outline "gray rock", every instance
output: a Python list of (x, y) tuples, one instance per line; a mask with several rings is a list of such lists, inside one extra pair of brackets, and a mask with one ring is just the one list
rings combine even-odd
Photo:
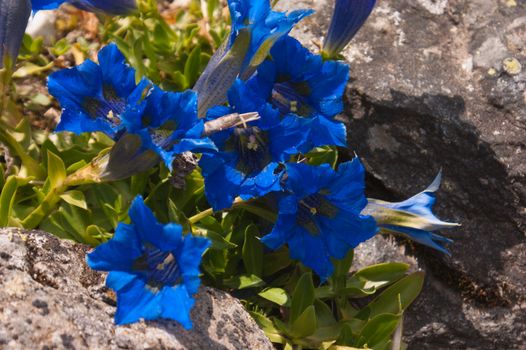
[[(364, 160), (368, 173), (368, 195), (392, 200), (404, 199), (424, 189), (442, 167), (444, 179), (435, 210), (441, 218), (462, 223), (463, 227), (444, 233), (457, 241), (451, 247), (452, 259), (426, 248), (400, 241), (418, 261), (418, 267), (427, 270), (425, 291), (406, 319), (406, 335), (412, 349), (526, 349), (526, 145), (526, 73), (524, 68), (508, 66), (510, 62), (526, 65), (526, 2), (510, 0), (453, 0), (435, 1), (393, 0), (379, 1), (372, 16), (343, 55), (351, 65), (351, 81), (346, 97), (350, 147)], [(289, 10), (313, 6), (318, 12), (306, 20), (292, 33), (307, 46), (315, 50), (323, 41), (332, 11), (332, 0), (280, 0), (279, 8)], [(381, 243), (366, 249), (379, 250), (375, 255), (382, 258)]]
[(238, 301), (224, 292), (203, 287), (196, 297), (196, 305), (192, 311), (193, 330), (187, 331), (173, 321), (142, 322), (127, 326), (114, 326), (113, 319), (115, 304), (113, 292), (104, 287), (104, 275), (89, 269), (84, 260), (87, 247), (60, 240), (46, 233), (37, 231), (20, 231), (16, 229), (0, 229), (0, 349), (198, 349), (273, 349), (272, 345)]

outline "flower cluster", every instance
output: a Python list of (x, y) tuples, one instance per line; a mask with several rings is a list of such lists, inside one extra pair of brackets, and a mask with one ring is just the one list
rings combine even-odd
[[(291, 257), (314, 271), (323, 283), (334, 273), (334, 260), (344, 259), (351, 250), (380, 231), (395, 231), (442, 251), (448, 240), (429, 231), (450, 226), (434, 217), (431, 211), (438, 179), (427, 191), (399, 204), (365, 199), (365, 170), (357, 157), (334, 168), (330, 164), (313, 165), (307, 154), (319, 146), (346, 147), (346, 127), (338, 117), (343, 111), (343, 94), (349, 78), (349, 67), (341, 61), (332, 60), (347, 44), (371, 12), (375, 1), (353, 0), (348, 10), (340, 11), (349, 1), (336, 1), (336, 9), (322, 55), (311, 52), (288, 34), (294, 25), (313, 11), (303, 10), (287, 14), (273, 11), (268, 0), (228, 0), (232, 23), (231, 33), (222, 46), (214, 55), (192, 90), (180, 92), (164, 91), (146, 78), (136, 82), (136, 74), (116, 45), (110, 44), (100, 51), (97, 63), (89, 60), (77, 67), (56, 72), (49, 77), (49, 90), (62, 106), (62, 116), (56, 130), (78, 133), (101, 131), (117, 141), (112, 153), (121, 155), (122, 164), (109, 164), (107, 168), (121, 177), (129, 176), (142, 167), (134, 164), (146, 154), (163, 161), (170, 171), (177, 154), (189, 151), (200, 154), (199, 165), (205, 184), (204, 192), (214, 211), (227, 210), (240, 201), (265, 199), (278, 209), (274, 228), (260, 239), (268, 249), (275, 250), (287, 244)], [(129, 214), (132, 224), (120, 224), (112, 240), (98, 247), (87, 259), (93, 269), (110, 271), (107, 284), (116, 291), (118, 300), (117, 323), (129, 323), (139, 319), (172, 318), (190, 328), (189, 312), (199, 283), (199, 262), (209, 242), (189, 234), (183, 238), (181, 226), (174, 224), (160, 225), (139, 196), (132, 204)], [(111, 13), (127, 11), (133, 6), (129, 0), (108, 4), (96, 1), (70, 1), (82, 8), (103, 10)], [(227, 115), (249, 115), (258, 117), (212, 132), (205, 132), (207, 123), (213, 123)], [(392, 219), (395, 211), (413, 219), (407, 224)], [(342, 19), (343, 14), (349, 14), (350, 19)], [(132, 157), (126, 154), (132, 148)]]
[(177, 154), (188, 151), (202, 152), (208, 150), (215, 150), (215, 146), (210, 139), (203, 137), (204, 123), (197, 118), (197, 94), (191, 90), (179, 93), (163, 91), (145, 78), (135, 84), (135, 70), (127, 64), (124, 57), (115, 44), (110, 44), (102, 49), (98, 54), (99, 65), (89, 60), (76, 67), (53, 73), (48, 80), (48, 88), (51, 94), (57, 98), (63, 109), (61, 119), (55, 130), (78, 133), (100, 131), (117, 140), (123, 139), (125, 134), (134, 134), (140, 138), (142, 150), (150, 150), (164, 161), (167, 167), (171, 169), (173, 160)]

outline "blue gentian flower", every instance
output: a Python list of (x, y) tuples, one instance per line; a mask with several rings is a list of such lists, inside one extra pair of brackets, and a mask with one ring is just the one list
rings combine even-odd
[(55, 131), (69, 131), (79, 134), (85, 132), (102, 131), (111, 137), (115, 137), (126, 129), (127, 121), (140, 120), (146, 106), (145, 98), (151, 87), (151, 83), (144, 78), (139, 84), (135, 84), (135, 70), (128, 65), (124, 57), (115, 44), (110, 44), (102, 49), (98, 54), (99, 65), (89, 60), (74, 68), (61, 70), (50, 75), (48, 79), (48, 90), (60, 103), (63, 109), (61, 119)]
[(271, 50), (271, 58), (260, 65), (256, 74), (247, 82), (251, 89), (258, 92), (275, 108), (279, 110), (282, 117), (286, 119), (288, 124), (294, 124), (298, 130), (309, 133), (309, 143), (304, 146), (302, 151), (307, 151), (316, 146), (331, 145), (346, 146), (346, 131), (343, 123), (332, 120), (335, 116), (343, 111), (343, 95), (349, 76), (349, 69), (347, 65), (336, 61), (323, 61), (321, 56), (313, 54), (292, 37), (287, 36), (280, 39)]
[(379, 227), (382, 231), (400, 234), (421, 244), (428, 246), (444, 253), (450, 255), (449, 251), (445, 247), (445, 245), (453, 242), (452, 240), (437, 234), (433, 233), (433, 231), (459, 226), (460, 224), (444, 222), (439, 219), (433, 214), (432, 209), (436, 199), (435, 193), (439, 188), (441, 180), (441, 173), (439, 173), (430, 186), (420, 193), (402, 202), (388, 202), (375, 199), (369, 199), (369, 202), (363, 213), (374, 217)]
[(33, 11), (46, 10), (58, 8), (63, 3), (67, 2), (83, 10), (94, 12), (102, 12), (115, 15), (122, 15), (127, 14), (133, 11), (137, 8), (136, 0), (80, 0), (31, 0)]
[(364, 193), (364, 168), (356, 157), (353, 161), (340, 164), (337, 171), (333, 170), (329, 165), (313, 166), (302, 164), (287, 164), (285, 186), (285, 193), (279, 203), (279, 212), (277, 221), (272, 231), (262, 238), (262, 242), (272, 249), (276, 249), (284, 244), (288, 244), (291, 258), (299, 260), (318, 274), (323, 282), (332, 275), (334, 269), (330, 258), (343, 259), (351, 249), (375, 235), (377, 228), (373, 217), (360, 214), (367, 203)]
[(0, 70), (4, 65), (4, 60), (7, 56), (14, 65), (21, 45), (25, 30), (31, 11), (31, 2), (28, 0), (0, 0)]
[(216, 150), (215, 144), (208, 138), (203, 138), (204, 121), (197, 118), (197, 94), (191, 90), (179, 93), (167, 92), (155, 86), (148, 95), (146, 101), (146, 106), (140, 119), (128, 120), (126, 124), (128, 132), (136, 133), (141, 136), (143, 146), (154, 151), (161, 157), (170, 170), (172, 170), (172, 164), (176, 155), (187, 151), (191, 151), (199, 153)]
[(55, 131), (69, 131), (79, 134), (85, 132), (101, 131), (118, 141), (124, 135), (137, 134), (141, 139), (129, 138), (119, 144), (120, 157), (113, 157), (111, 167), (111, 178), (121, 178), (137, 167), (121, 163), (119, 159), (127, 160), (149, 158), (148, 164), (154, 162), (156, 157), (143, 153), (149, 150), (160, 156), (170, 170), (175, 156), (186, 151), (202, 152), (217, 149), (210, 139), (202, 137), (204, 124), (197, 116), (197, 94), (192, 91), (177, 93), (164, 91), (144, 78), (139, 84), (135, 84), (135, 70), (128, 65), (123, 55), (113, 43), (99, 51), (99, 65), (89, 60), (77, 67), (56, 72), (49, 77), (48, 86), (50, 93), (59, 100), (63, 109), (61, 119)]
[(323, 49), (324, 54), (328, 57), (334, 57), (340, 53), (347, 45), (362, 26), (371, 13), (375, 5), (376, 0), (336, 0), (333, 14), (328, 33), (325, 39)]
[(189, 235), (182, 237), (182, 226), (172, 223), (164, 225), (158, 223), (152, 212), (144, 203), (140, 196), (133, 201), (129, 212), (131, 224), (119, 224), (113, 238), (95, 249), (87, 258), (88, 265), (95, 270), (110, 271), (106, 281), (107, 286), (115, 290), (117, 297), (117, 309), (114, 320), (118, 324), (134, 323), (140, 319), (152, 320), (162, 318), (176, 320), (187, 329), (191, 329), (192, 325), (189, 313), (195, 302), (191, 295), (196, 293), (200, 284), (199, 269), (202, 255), (210, 244), (208, 239)]
[[(229, 91), (229, 97), (230, 107), (216, 107), (209, 110), (208, 118), (212, 119), (230, 113), (239, 113), (258, 112), (260, 119), (248, 125), (242, 125), (210, 136), (220, 151), (216, 154), (210, 155), (204, 154), (199, 162), (205, 181), (205, 192), (209, 202), (215, 210), (229, 208), (236, 197), (240, 196), (244, 199), (262, 196), (273, 191), (281, 190), (280, 180), (282, 173), (279, 163), (288, 160), (292, 154), (297, 154), (298, 150), (294, 146), (294, 141), (300, 144), (302, 140), (297, 136), (297, 132), (288, 125), (280, 121), (279, 113), (246, 86), (241, 80), (237, 80)], [(287, 136), (293, 135), (292, 140)]]
[(204, 116), (209, 108), (227, 101), (227, 92), (238, 76), (244, 79), (248, 78), (258, 65), (265, 59), (274, 43), (281, 37), (287, 34), (298, 21), (311, 14), (312, 10), (297, 10), (288, 14), (272, 11), (269, 0), (228, 0), (229, 9), (232, 21), (231, 33), (227, 41), (215, 52), (205, 70), (193, 89), (199, 93), (199, 115)]

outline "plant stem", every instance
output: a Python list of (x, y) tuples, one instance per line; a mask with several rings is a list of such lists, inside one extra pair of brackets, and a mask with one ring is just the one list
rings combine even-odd
[[(269, 221), (274, 222), (276, 217), (275, 214), (267, 210), (251, 205), (250, 205), (249, 201), (244, 201), (238, 196), (233, 203), (232, 208), (239, 207), (244, 209)], [(189, 218), (188, 220), (190, 224), (194, 224), (205, 218), (214, 214), (213, 208), (209, 208)]]
[(89, 184), (97, 183), (101, 181), (89, 176), (91, 173), (85, 171), (85, 168), (82, 168), (67, 177), (60, 186), (57, 187), (50, 190), (38, 207), (33, 210), (22, 222), (22, 226), (27, 229), (33, 229), (39, 226), (42, 221), (54, 210), (61, 199), (61, 195), (65, 193), (70, 187)]

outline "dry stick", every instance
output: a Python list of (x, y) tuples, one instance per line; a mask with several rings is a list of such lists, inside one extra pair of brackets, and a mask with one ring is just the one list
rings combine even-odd
[(260, 119), (259, 113), (255, 112), (251, 112), (242, 114), (234, 113), (223, 116), (214, 120), (209, 121), (205, 123), (204, 128), (203, 136), (209, 136), (214, 133), (226, 130), (230, 128), (242, 125), (246, 126), (247, 123)]

